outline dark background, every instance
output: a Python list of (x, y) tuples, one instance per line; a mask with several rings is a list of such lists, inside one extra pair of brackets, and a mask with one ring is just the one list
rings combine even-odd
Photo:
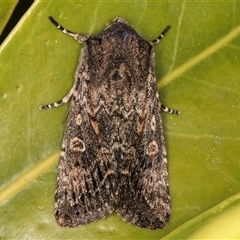
[(18, 22), (24, 14), (32, 4), (35, 1), (33, 0), (19, 0), (18, 4), (16, 6), (12, 15), (4, 29), (1, 35), (0, 36), (0, 44), (2, 44), (2, 43), (8, 35)]

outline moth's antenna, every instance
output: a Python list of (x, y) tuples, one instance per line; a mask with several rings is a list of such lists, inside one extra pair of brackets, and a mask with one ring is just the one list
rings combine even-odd
[(166, 27), (157, 39), (150, 41), (150, 43), (151, 45), (158, 44), (165, 35), (169, 30), (171, 28), (169, 25), (167, 26)]
[(84, 35), (77, 33), (75, 33), (65, 28), (56, 22), (53, 18), (53, 17), (50, 16), (49, 19), (53, 24), (65, 34), (66, 34), (72, 37), (80, 43), (81, 43), (87, 40), (89, 37), (88, 35)]

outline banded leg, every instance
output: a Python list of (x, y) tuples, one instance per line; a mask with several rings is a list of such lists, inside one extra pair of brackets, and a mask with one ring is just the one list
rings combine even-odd
[[(168, 25), (159, 36), (157, 39), (150, 41), (150, 44), (155, 45), (153, 44), (158, 44), (165, 35), (169, 30), (171, 27)], [(180, 111), (168, 108), (161, 104), (161, 109), (163, 112), (172, 113), (170, 114), (175, 114), (179, 115), (180, 113)]]
[(169, 108), (164, 106), (164, 105), (161, 104), (161, 110), (164, 112), (168, 113), (175, 114), (179, 115), (180, 113), (180, 111), (172, 109)]
[(74, 85), (70, 90), (65, 97), (60, 100), (53, 103), (52, 103), (45, 105), (39, 107), (40, 110), (48, 109), (50, 108), (57, 107), (63, 104), (68, 102), (68, 101), (71, 97), (74, 91), (75, 85), (74, 83)]
[[(64, 27), (59, 24), (50, 16), (49, 19), (55, 26), (65, 34), (66, 34), (72, 37), (80, 43), (84, 42), (85, 41), (89, 38), (89, 36), (76, 33), (73, 32), (64, 28)], [(40, 110), (56, 107), (57, 107), (65, 103), (69, 100), (73, 93), (75, 87), (75, 83), (74, 85), (65, 97), (62, 99), (53, 103), (52, 103), (45, 105), (39, 107)]]

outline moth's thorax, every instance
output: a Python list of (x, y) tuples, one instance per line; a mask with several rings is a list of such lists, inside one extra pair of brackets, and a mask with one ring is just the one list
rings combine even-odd
[(122, 83), (125, 88), (129, 86), (133, 86), (143, 87), (146, 78), (149, 71), (149, 67), (153, 66), (151, 54), (152, 54), (152, 45), (145, 40), (131, 27), (124, 22), (116, 22), (114, 21), (102, 32), (90, 38), (86, 41), (86, 55), (88, 56), (89, 68), (92, 80), (94, 80), (93, 85), (97, 86), (101, 85), (105, 81), (109, 82), (112, 81), (118, 81), (118, 88)]
[(96, 35), (89, 38), (88, 43), (89, 44), (95, 44), (98, 46), (102, 44), (105, 44), (112, 45), (115, 50), (117, 50), (118, 54), (127, 50), (131, 51), (133, 47), (140, 45), (140, 47), (145, 47), (148, 52), (151, 51), (151, 44), (144, 39), (130, 26), (124, 22), (117, 22), (113, 21), (104, 31)]

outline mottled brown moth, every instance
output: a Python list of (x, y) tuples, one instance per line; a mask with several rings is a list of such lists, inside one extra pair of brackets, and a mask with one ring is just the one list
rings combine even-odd
[(74, 85), (62, 100), (40, 107), (42, 109), (57, 107), (72, 98), (68, 114), (66, 130), (63, 138), (55, 196), (55, 217), (59, 225), (73, 227), (99, 219), (115, 211), (125, 220), (137, 226), (150, 229), (163, 228), (167, 226), (170, 214), (170, 201), (168, 181), (167, 158), (162, 124), (161, 111), (178, 114), (178, 111), (167, 108), (160, 103), (156, 82), (156, 77), (154, 72), (153, 45), (159, 42), (170, 28), (168, 25), (158, 38), (149, 42), (145, 40), (122, 18), (116, 18), (101, 32), (94, 36), (89, 36), (71, 32), (60, 25), (50, 16), (51, 22), (64, 33), (71, 36), (84, 46), (82, 50), (76, 72)]

